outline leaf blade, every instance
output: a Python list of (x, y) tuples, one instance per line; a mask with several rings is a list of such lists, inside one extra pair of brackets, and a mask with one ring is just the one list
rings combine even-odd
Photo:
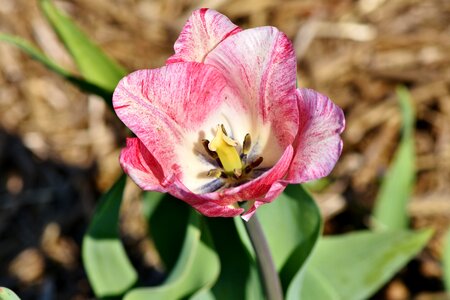
[(240, 234), (237, 229), (237, 221), (242, 222), (239, 216), (233, 220), (228, 218), (208, 218), (207, 222), (213, 238), (221, 263), (221, 272), (216, 284), (212, 287), (211, 292), (215, 297), (216, 300), (241, 299), (263, 299), (264, 297), (255, 260), (253, 258), (246, 247), (241, 240)]
[[(300, 185), (291, 185), (286, 188), (284, 193), (274, 202), (259, 209), (258, 214), (267, 237), (277, 268), (285, 278), (284, 281), (288, 281), (306, 260), (313, 248), (322, 230), (322, 221), (319, 209), (310, 194)], [(302, 248), (301, 254), (297, 249)]]
[(8, 43), (17, 47), (27, 54), (33, 59), (39, 62), (52, 71), (64, 78), (84, 91), (98, 95), (106, 99), (110, 99), (112, 94), (112, 93), (107, 91), (100, 87), (90, 82), (76, 76), (56, 63), (46, 56), (38, 49), (32, 44), (26, 40), (16, 36), (0, 33), (0, 41), (4, 41)]
[(444, 280), (444, 284), (447, 291), (448, 292), (450, 293), (450, 231), (449, 229), (444, 238), (443, 259)]
[[(313, 250), (322, 230), (322, 219), (318, 208), (314, 200), (308, 192), (300, 185), (289, 185), (281, 195), (271, 203), (262, 206), (258, 208), (257, 215), (263, 228), (276, 268), (279, 273), (284, 293), (286, 292), (289, 285), (299, 272), (303, 272), (304, 266)], [(236, 223), (242, 241), (248, 250), (250, 254), (255, 256), (241, 220), (236, 219)]]
[(119, 211), (126, 180), (126, 178), (123, 174), (121, 177), (105, 195), (103, 195), (86, 234), (83, 239), (82, 250), (83, 263), (89, 280), (96, 296), (99, 297), (118, 296), (122, 294), (132, 286), (137, 281), (137, 274), (130, 262), (119, 238), (118, 229), (118, 225)]
[(414, 123), (415, 119), (413, 106), (412, 106), (408, 90), (403, 87), (397, 87), (397, 93), (401, 108), (403, 121), (403, 130), (401, 140), (390, 167), (386, 175), (383, 180), (378, 194), (375, 203), (373, 218), (375, 228), (387, 229), (407, 229), (409, 224), (409, 218), (407, 212), (407, 203), (412, 194), (415, 178), (415, 165), (414, 132)]
[[(407, 263), (413, 257), (420, 251), (432, 235), (432, 230), (416, 232), (401, 230), (394, 231), (379, 231), (375, 232), (365, 231), (323, 238), (319, 243), (307, 267), (305, 281), (313, 281), (317, 274), (328, 286), (335, 287), (331, 294), (333, 299), (352, 300), (367, 299)], [(320, 283), (305, 285), (301, 293), (301, 299), (314, 299), (310, 296), (317, 294), (316, 288), (324, 285)], [(292, 295), (291, 289), (288, 294), (291, 300), (300, 295)]]
[(169, 276), (162, 285), (154, 287), (148, 287), (136, 288), (128, 292), (124, 298), (125, 300), (164, 299), (179, 299), (195, 293), (202, 289), (208, 289), (213, 283), (219, 274), (220, 267), (219, 258), (210, 245), (210, 238), (202, 225), (202, 220), (198, 213), (191, 210), (190, 218), (182, 250), (177, 262)]
[(3, 287), (0, 286), (0, 300), (20, 300), (20, 298), (11, 290), (7, 288)]
[(120, 79), (126, 74), (125, 70), (110, 58), (83, 33), (70, 18), (58, 10), (54, 5), (51, 0), (40, 0), (40, 6), (46, 17), (74, 59), (81, 73), (86, 80), (112, 93)]

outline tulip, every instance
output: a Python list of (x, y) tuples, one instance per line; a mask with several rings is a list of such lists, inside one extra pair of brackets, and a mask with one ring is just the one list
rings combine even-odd
[(296, 184), (324, 177), (330, 173), (342, 152), (342, 141), (340, 136), (345, 126), (343, 111), (327, 97), (313, 90), (296, 87), (296, 60), (292, 42), (280, 30), (269, 26), (243, 30), (234, 24), (225, 16), (211, 9), (200, 9), (193, 12), (182, 31), (174, 46), (175, 54), (168, 59), (166, 65), (160, 68), (135, 71), (121, 80), (113, 94), (113, 106), (118, 116), (137, 137), (127, 139), (126, 147), (121, 151), (120, 162), (123, 169), (142, 190), (166, 192), (186, 202), (204, 215), (214, 217), (231, 217), (240, 215), (247, 221), (261, 205), (273, 201), (288, 184)]

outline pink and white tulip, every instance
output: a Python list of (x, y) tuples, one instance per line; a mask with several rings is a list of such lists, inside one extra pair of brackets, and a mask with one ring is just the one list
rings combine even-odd
[[(113, 105), (118, 116), (135, 134), (137, 138), (128, 138), (126, 147), (121, 151), (120, 162), (125, 172), (144, 190), (166, 192), (188, 203), (205, 216), (233, 217), (239, 215), (248, 220), (258, 207), (275, 199), (287, 185), (309, 181), (328, 175), (333, 168), (342, 151), (342, 141), (340, 137), (345, 125), (343, 111), (328, 98), (313, 90), (296, 88), (296, 61), (293, 45), (286, 35), (273, 27), (264, 27), (242, 30), (223, 15), (211, 9), (195, 10), (187, 22), (174, 46), (175, 54), (167, 60), (166, 66), (156, 69), (135, 71), (121, 80), (113, 94)], [(244, 201), (250, 202), (246, 211), (238, 204)]]

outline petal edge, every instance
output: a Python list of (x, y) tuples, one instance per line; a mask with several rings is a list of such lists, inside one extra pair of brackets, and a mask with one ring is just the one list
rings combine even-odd
[(203, 8), (194, 11), (183, 28), (174, 46), (175, 54), (170, 57), (166, 63), (169, 64), (179, 62), (193, 61), (198, 62), (202, 62), (207, 54), (225, 39), (241, 30), (238, 26), (232, 23), (227, 17), (212, 9)]
[(164, 173), (161, 167), (152, 155), (148, 151), (142, 142), (137, 138), (127, 138), (126, 147), (122, 149), (119, 160), (122, 168), (126, 174), (128, 174), (137, 185), (144, 190), (156, 191), (161, 192), (165, 192), (165, 190), (160, 183), (164, 177)]
[(300, 125), (298, 134), (294, 143), (295, 155), (287, 176), (286, 180), (291, 183), (301, 183), (326, 176), (331, 172), (342, 152), (343, 143), (340, 135), (343, 131), (345, 127), (345, 118), (342, 110), (327, 97), (311, 89), (297, 89), (296, 93), (297, 97), (300, 121)]

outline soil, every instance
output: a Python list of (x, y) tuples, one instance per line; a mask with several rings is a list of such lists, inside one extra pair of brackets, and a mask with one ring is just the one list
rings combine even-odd
[[(334, 234), (368, 227), (370, 214), (381, 179), (388, 167), (399, 141), (401, 120), (395, 89), (399, 84), (409, 88), (416, 112), (415, 142), (417, 157), (417, 178), (409, 209), (412, 228), (432, 227), (437, 231), (426, 249), (377, 294), (373, 299), (445, 299), (440, 259), (442, 255), (442, 237), (450, 223), (450, 2), (446, 0), (418, 1), (414, 0), (304, 1), (258, 0), (243, 1), (221, 0), (192, 1), (186, 0), (155, 1), (147, 0), (75, 0), (71, 1), (54, 1), (105, 51), (129, 70), (159, 67), (173, 53), (173, 44), (190, 12), (197, 7), (208, 7), (216, 9), (244, 28), (269, 25), (276, 26), (294, 42), (297, 54), (299, 86), (313, 88), (327, 95), (345, 111), (347, 126), (344, 135), (344, 153), (330, 177), (331, 184), (316, 196), (326, 221), (325, 234)], [(80, 243), (99, 195), (108, 188), (121, 172), (118, 162), (118, 155), (126, 133), (121, 124), (99, 97), (84, 94), (12, 46), (0, 42), (0, 286), (7, 286), (18, 292), (23, 299), (90, 299), (93, 295), (80, 260)], [(75, 65), (39, 10), (36, 0), (0, 0), (0, 32), (18, 35), (32, 41), (51, 58), (68, 69), (76, 72)], [(128, 248), (146, 267), (157, 270), (159, 258), (145, 238), (147, 229), (139, 212), (138, 189), (129, 183), (122, 213), (121, 229)]]

